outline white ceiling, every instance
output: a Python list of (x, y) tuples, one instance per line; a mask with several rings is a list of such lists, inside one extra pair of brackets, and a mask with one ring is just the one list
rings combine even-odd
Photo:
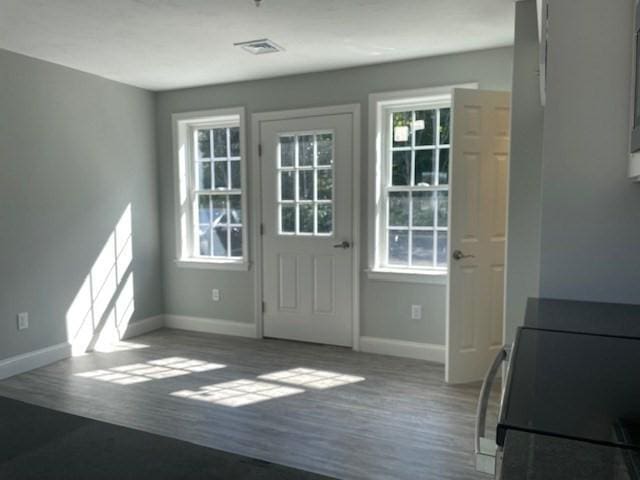
[[(514, 0), (264, 0), (260, 8), (255, 8), (253, 0), (0, 0), (0, 48), (42, 59), (152, 90), (162, 90), (326, 70), (508, 45), (513, 44)], [(255, 56), (233, 46), (234, 43), (266, 37), (285, 48), (285, 52)]]

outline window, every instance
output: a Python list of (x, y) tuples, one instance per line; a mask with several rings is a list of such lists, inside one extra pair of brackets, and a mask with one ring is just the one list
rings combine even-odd
[(278, 149), (278, 181), (279, 235), (305, 235), (330, 236), (333, 232), (333, 157), (334, 153), (333, 132), (307, 132), (303, 133), (280, 135)]
[(372, 221), (375, 239), (374, 250), (370, 256), (371, 271), (418, 274), (446, 274), (448, 261), (448, 222), (451, 107), (451, 88), (423, 92), (425, 96), (409, 96), (403, 97), (399, 94), (388, 94), (372, 95), (371, 107), (376, 133), (374, 143), (376, 154), (376, 167), (373, 182)]
[(178, 224), (180, 229), (178, 241), (178, 261), (193, 265), (224, 265), (228, 267), (238, 266), (242, 268), (246, 265), (247, 250), (246, 213), (244, 193), (245, 178), (244, 139), (243, 125), (244, 113), (242, 109), (233, 109), (199, 114), (182, 114), (174, 116), (177, 140), (177, 158), (179, 179)]

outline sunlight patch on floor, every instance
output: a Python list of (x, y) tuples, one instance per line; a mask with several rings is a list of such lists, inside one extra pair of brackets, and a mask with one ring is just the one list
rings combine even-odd
[(230, 407), (238, 407), (273, 399), (280, 398), (296, 394), (303, 393), (303, 389), (262, 382), (246, 379), (243, 379), (200, 387), (199, 391), (187, 390), (183, 390), (170, 393), (174, 396), (207, 402)]
[(146, 382), (148, 381), (175, 377), (225, 368), (226, 365), (212, 363), (180, 357), (170, 357), (168, 358), (155, 360), (143, 363), (138, 363), (96, 370), (75, 374), (75, 376), (113, 383), (122, 385), (126, 385)]
[(260, 379), (274, 381), (316, 389), (323, 389), (332, 388), (364, 381), (364, 377), (343, 374), (335, 372), (325, 371), (306, 368), (298, 368), (289, 370), (275, 372), (259, 376)]

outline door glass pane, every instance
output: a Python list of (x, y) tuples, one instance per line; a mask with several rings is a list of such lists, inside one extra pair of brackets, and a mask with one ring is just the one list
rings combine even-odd
[(200, 159), (207, 159), (211, 158), (210, 130), (198, 130), (198, 151)]
[(428, 227), (432, 227), (434, 224), (434, 192), (428, 191), (412, 192), (413, 203), (412, 206), (413, 226)]
[(418, 267), (424, 267), (433, 266), (434, 233), (433, 231), (412, 231), (412, 265)]
[(198, 202), (199, 224), (208, 224), (211, 222), (210, 195), (198, 195)]
[(392, 147), (396, 148), (399, 147), (406, 147), (411, 145), (411, 126), (412, 112), (397, 112), (392, 114)]
[(295, 200), (295, 172), (292, 171), (280, 172), (281, 183), (280, 200)]
[(408, 236), (409, 232), (405, 230), (389, 230), (388, 237), (388, 258), (389, 264), (402, 265), (408, 265)]
[(316, 136), (317, 142), (317, 165), (331, 165), (333, 161), (333, 134), (320, 134)]
[(332, 191), (333, 185), (332, 170), (317, 170), (317, 196), (318, 200), (332, 200)]
[(280, 231), (283, 233), (296, 233), (296, 209), (295, 205), (280, 205), (280, 225), (281, 223)]
[(235, 224), (242, 224), (242, 216), (241, 195), (233, 195), (229, 196), (230, 204), (230, 222), (228, 223)]
[(213, 130), (214, 156), (217, 158), (227, 158), (227, 128), (218, 128)]
[(226, 161), (215, 161), (214, 164), (215, 189), (228, 189), (228, 172), (227, 168), (228, 162)]
[(321, 204), (317, 206), (317, 229), (318, 233), (324, 234), (328, 234), (332, 233), (332, 206), (329, 204)]
[(411, 166), (411, 151), (394, 151), (392, 155), (392, 186), (402, 186), (410, 184)]
[(409, 194), (406, 192), (389, 192), (389, 226), (408, 226), (409, 222)]
[(279, 207), (279, 232), (286, 234), (300, 234), (311, 235), (332, 233), (333, 227), (333, 133), (308, 133), (300, 134), (287, 134), (280, 136), (280, 162), (278, 167), (279, 189), (279, 202), (293, 202), (289, 205), (281, 203)]
[(299, 166), (313, 166), (314, 156), (314, 135), (303, 135), (298, 137), (299, 157)]
[(240, 173), (241, 166), (239, 160), (234, 160), (229, 162), (231, 169), (231, 188), (236, 189), (241, 188), (241, 171)]
[(314, 204), (299, 204), (299, 233), (314, 233)]
[(211, 230), (209, 224), (204, 225), (200, 225), (199, 230), (199, 254), (203, 256), (209, 256), (212, 254), (211, 249)]
[(214, 226), (227, 223), (227, 207), (226, 203), (227, 197), (225, 196), (215, 195), (211, 197), (212, 199), (212, 222)]
[(230, 129), (230, 145), (231, 149), (230, 156), (233, 157), (240, 157), (240, 131), (239, 127), (234, 127)]
[(298, 200), (314, 200), (313, 194), (314, 176), (313, 170), (299, 171), (298, 196)]
[(447, 148), (439, 150), (439, 185), (445, 185), (449, 183), (449, 168), (450, 150)]
[(415, 153), (415, 185), (420, 186), (430, 186), (434, 185), (434, 150), (417, 150)]
[(445, 231), (437, 231), (437, 266), (442, 267), (447, 266), (447, 256), (448, 258), (447, 249), (447, 243), (448, 233)]
[(436, 110), (415, 111), (415, 121), (414, 125), (415, 133), (415, 145), (420, 146), (435, 145), (435, 138)]
[(440, 128), (439, 126), (440, 139), (439, 141), (441, 145), (448, 145), (450, 142), (450, 108), (445, 108), (440, 110)]
[(231, 245), (230, 252), (231, 256), (236, 257), (242, 257), (242, 228), (238, 227), (232, 227), (230, 234)]
[(280, 138), (280, 167), (293, 167), (295, 163), (295, 136), (285, 136)]
[(438, 193), (438, 227), (444, 227), (448, 226), (448, 191), (442, 191)]
[(211, 174), (211, 162), (198, 162), (197, 167), (198, 165), (198, 190), (208, 190), (212, 188), (211, 179), (212, 181)]
[(228, 256), (227, 246), (228, 248), (228, 229), (225, 225), (225, 227), (215, 227), (213, 231), (213, 255), (218, 256)]

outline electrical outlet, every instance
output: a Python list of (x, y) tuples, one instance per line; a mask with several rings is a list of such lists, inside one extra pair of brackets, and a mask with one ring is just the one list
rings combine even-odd
[(220, 301), (220, 293), (219, 289), (212, 289), (212, 299), (215, 303), (216, 302)]
[(422, 306), (420, 305), (412, 305), (411, 308), (411, 316), (412, 320), (418, 320), (422, 319)]
[(29, 325), (29, 317), (27, 312), (23, 312), (18, 314), (18, 320), (17, 324), (18, 330), (23, 330), (28, 329)]

